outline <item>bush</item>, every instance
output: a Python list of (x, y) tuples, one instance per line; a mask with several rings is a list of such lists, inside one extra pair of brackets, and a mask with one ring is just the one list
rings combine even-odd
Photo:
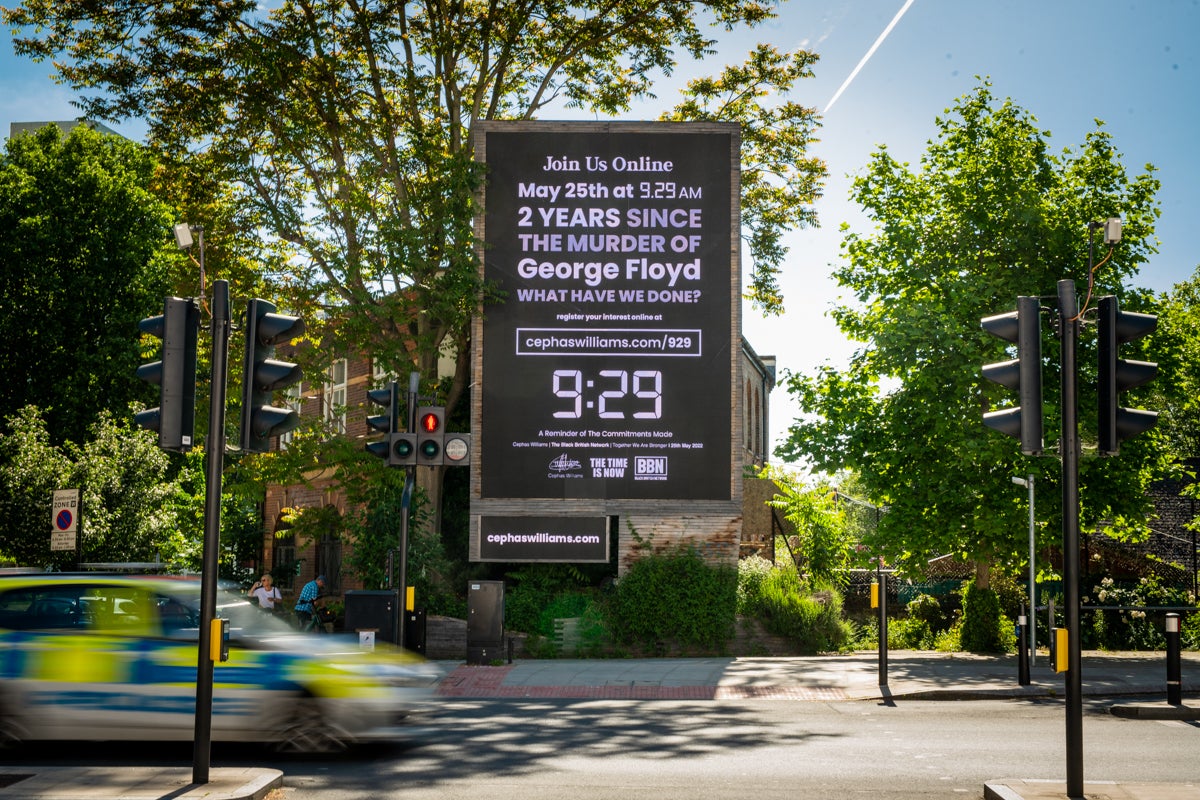
[(937, 598), (928, 594), (919, 594), (908, 603), (907, 608), (909, 616), (924, 623), (934, 634), (939, 633), (948, 627), (945, 615)]
[(733, 634), (737, 599), (737, 572), (731, 567), (710, 566), (691, 546), (679, 546), (668, 551), (644, 556), (634, 563), (627, 574), (618, 582), (613, 600), (611, 622), (614, 636), (620, 641), (649, 648), (661, 653), (674, 645), (684, 648), (697, 648), (708, 651), (723, 651)]
[(757, 611), (762, 584), (775, 568), (770, 561), (759, 556), (755, 555), (738, 561), (737, 613), (742, 615), (755, 616)]
[[(1162, 613), (1139, 610), (1104, 610), (1096, 609), (1085, 612), (1084, 626), (1084, 646), (1108, 650), (1156, 650), (1165, 648), (1164, 623)], [(1190, 605), (1195, 602), (1186, 591), (1162, 586), (1154, 576), (1142, 578), (1135, 583), (1120, 584), (1108, 577), (1102, 579), (1083, 600), (1085, 604), (1113, 606), (1175, 606)], [(1181, 644), (1187, 648), (1189, 639), (1194, 641), (1200, 629), (1200, 622), (1196, 622), (1197, 613), (1181, 615)]]
[(936, 634), (928, 622), (923, 619), (910, 616), (906, 618), (888, 619), (888, 648), (919, 650), (931, 650), (935, 648)]
[[(505, 623), (507, 629), (532, 634), (551, 635), (553, 618), (577, 616), (588, 603), (587, 594), (580, 584), (580, 576), (567, 565), (557, 564), (531, 564), (508, 573), (505, 594)], [(553, 608), (557, 609), (551, 617), (548, 612)]]
[(839, 650), (849, 645), (854, 636), (852, 627), (842, 618), (843, 598), (840, 592), (832, 588), (812, 594), (800, 581), (794, 569), (772, 568), (764, 575), (753, 565), (745, 571), (753, 576), (751, 581), (739, 586), (744, 603), (739, 606), (746, 614), (758, 618), (769, 633), (793, 639), (801, 650), (811, 652), (826, 652)]
[(1001, 636), (1001, 629), (1005, 626), (998, 596), (994, 590), (977, 587), (974, 581), (969, 581), (963, 589), (963, 608), (961, 638), (961, 649), (973, 652), (1003, 652), (1006, 648)]

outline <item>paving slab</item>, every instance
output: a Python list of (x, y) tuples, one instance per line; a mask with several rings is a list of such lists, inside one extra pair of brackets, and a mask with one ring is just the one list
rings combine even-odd
[(263, 800), (272, 790), (282, 786), (283, 773), (277, 770), (247, 767), (209, 769), (209, 782), (194, 785), (192, 767), (53, 767), (39, 766), (35, 767), (0, 767), (0, 800), (155, 800)]
[[(1084, 780), (1084, 800), (1194, 800), (1200, 796), (1200, 783), (1167, 784), (1163, 783), (1122, 783)], [(1014, 779), (985, 784), (984, 800), (1079, 800), (1067, 794), (1065, 781)]]

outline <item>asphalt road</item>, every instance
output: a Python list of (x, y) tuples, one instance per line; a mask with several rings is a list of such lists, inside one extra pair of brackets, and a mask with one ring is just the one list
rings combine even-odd
[[(405, 745), (368, 747), (331, 759), (284, 759), (255, 748), (214, 746), (212, 766), (269, 766), (285, 772), (283, 800), (374, 800), (378, 798), (462, 800), (640, 800), (880, 798), (982, 798), (984, 783), (1016, 778), (1064, 779), (1064, 712), (1061, 702), (1041, 700), (897, 701), (891, 706), (875, 701), (824, 703), (774, 699), (731, 701), (653, 701), (491, 700), (451, 701), (418, 739)], [(1120, 719), (1108, 714), (1108, 700), (1084, 705), (1084, 772), (1086, 781), (1163, 782), (1195, 780), (1200, 773), (1200, 724)], [(191, 763), (190, 746), (59, 744), (7, 754), (21, 763)]]

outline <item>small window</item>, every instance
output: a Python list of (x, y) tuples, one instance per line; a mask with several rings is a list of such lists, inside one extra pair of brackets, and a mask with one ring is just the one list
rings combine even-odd
[(347, 359), (340, 359), (333, 362), (327, 371), (324, 395), (324, 417), (331, 430), (340, 435), (346, 435), (346, 413), (348, 378)]

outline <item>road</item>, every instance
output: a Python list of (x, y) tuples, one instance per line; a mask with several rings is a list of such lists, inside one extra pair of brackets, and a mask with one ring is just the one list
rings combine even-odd
[[(215, 746), (212, 766), (256, 765), (279, 768), (285, 773), (283, 800), (456, 800), (631, 800), (874, 798), (982, 798), (983, 783), (1009, 778), (1065, 779), (1064, 714), (1061, 702), (1020, 700), (853, 702), (818, 703), (775, 698), (737, 701), (662, 701), (476, 700), (449, 702), (419, 740), (404, 746), (377, 746), (331, 759), (283, 759), (260, 750)], [(1199, 774), (1200, 724), (1120, 719), (1109, 715), (1106, 702), (1084, 706), (1084, 773), (1087, 781), (1194, 781)], [(22, 762), (146, 764), (148, 758), (190, 764), (190, 749), (87, 745), (83, 750), (44, 747), (12, 754)]]

